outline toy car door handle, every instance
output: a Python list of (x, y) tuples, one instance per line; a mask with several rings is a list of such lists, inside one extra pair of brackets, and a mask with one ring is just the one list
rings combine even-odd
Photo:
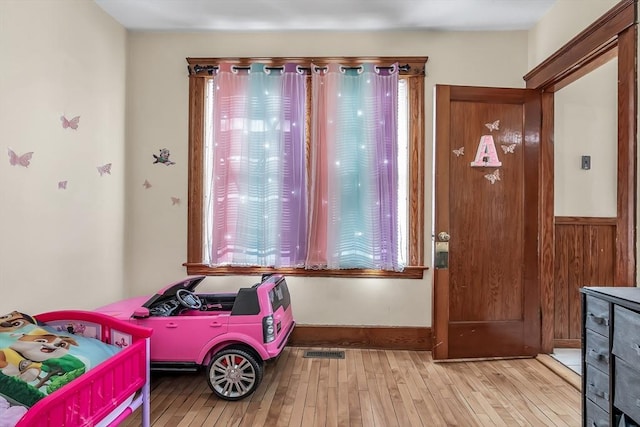
[(166, 325), (167, 328), (176, 328), (179, 326), (176, 323), (172, 322), (168, 323)]
[(210, 326), (213, 327), (221, 327), (222, 325), (223, 324), (217, 321), (214, 321), (210, 323)]

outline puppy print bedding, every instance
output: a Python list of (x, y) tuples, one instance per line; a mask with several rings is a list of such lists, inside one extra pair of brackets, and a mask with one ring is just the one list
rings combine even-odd
[(15, 311), (0, 318), (0, 427), (15, 425), (30, 406), (120, 351), (119, 347), (107, 344), (95, 339), (75, 334), (73, 328), (62, 328), (58, 326), (40, 324), (31, 316)]

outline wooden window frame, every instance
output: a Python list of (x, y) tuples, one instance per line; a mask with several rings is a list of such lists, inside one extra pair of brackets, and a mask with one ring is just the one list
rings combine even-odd
[[(424, 134), (425, 123), (424, 110), (424, 85), (425, 67), (428, 57), (330, 57), (314, 58), (310, 57), (250, 58), (226, 58), (187, 58), (189, 77), (189, 146), (187, 260), (184, 264), (189, 275), (206, 275), (211, 276), (234, 275), (254, 275), (277, 272), (292, 276), (347, 277), (381, 277), (417, 279), (423, 278), (424, 267), (424, 175), (425, 167)], [(203, 263), (203, 192), (204, 112), (206, 82), (215, 67), (223, 61), (241, 66), (248, 66), (252, 63), (259, 62), (272, 66), (280, 66), (286, 63), (296, 63), (308, 68), (310, 64), (322, 66), (328, 63), (338, 63), (348, 66), (356, 66), (364, 62), (374, 63), (384, 67), (397, 62), (401, 67), (400, 74), (401, 78), (406, 78), (409, 98), (409, 164), (410, 171), (408, 195), (408, 264), (402, 272), (387, 271), (370, 269), (316, 270), (300, 268), (238, 267), (232, 266), (212, 267)]]

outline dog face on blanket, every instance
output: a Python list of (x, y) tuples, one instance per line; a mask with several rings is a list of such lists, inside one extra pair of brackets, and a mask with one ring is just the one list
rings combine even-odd
[(3, 374), (10, 376), (16, 376), (27, 382), (31, 382), (39, 376), (42, 366), (42, 362), (50, 359), (64, 357), (68, 352), (72, 345), (78, 346), (77, 342), (73, 338), (66, 336), (61, 336), (50, 333), (41, 328), (37, 328), (23, 335), (14, 343), (8, 348), (0, 350), (0, 368)]
[(28, 324), (34, 324), (36, 323), (32, 317), (17, 311), (14, 311), (10, 313), (0, 317), (0, 332), (13, 332), (23, 327)]

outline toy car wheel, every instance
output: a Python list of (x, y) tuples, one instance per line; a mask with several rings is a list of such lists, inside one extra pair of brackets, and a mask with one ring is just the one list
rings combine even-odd
[(216, 353), (209, 364), (207, 371), (208, 383), (213, 392), (219, 397), (226, 400), (233, 401), (242, 399), (255, 391), (261, 382), (263, 374), (263, 366), (255, 360), (255, 358), (245, 351), (231, 348)]

